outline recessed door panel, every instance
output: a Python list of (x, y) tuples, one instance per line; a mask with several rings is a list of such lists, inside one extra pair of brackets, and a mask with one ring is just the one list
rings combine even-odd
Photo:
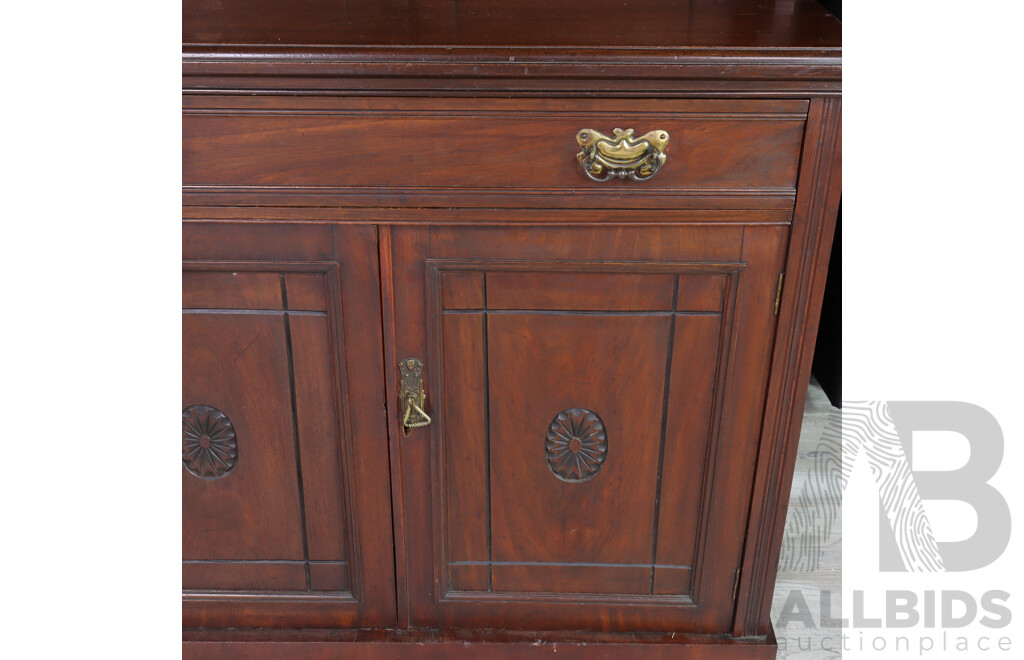
[[(651, 595), (658, 580), (661, 593), (689, 601), (694, 548), (697, 542), (702, 477), (706, 469), (712, 399), (726, 337), (722, 332), (723, 287), (730, 277), (679, 265), (683, 274), (627, 272), (652, 267), (620, 265), (615, 273), (602, 264), (559, 265), (559, 272), (545, 272), (554, 264), (492, 263), (461, 271), (462, 263), (433, 262), (441, 289), (451, 291), (453, 281), (480, 288), (479, 309), (441, 307), (444, 418), (456, 417), (456, 428), (445, 428), (441, 451), (446, 528), (447, 588), (459, 592)], [(658, 560), (658, 506), (686, 512), (689, 518), (660, 541), (662, 560)], [(686, 405), (668, 410), (673, 371), (687, 374), (675, 384)], [(691, 479), (663, 478), (666, 448), (671, 450), (669, 466), (691, 472)], [(620, 285), (624, 293), (620, 299), (609, 285)]]
[(225, 313), (191, 309), (183, 315), (183, 334), (188, 343), (183, 355), (183, 435), (185, 439), (182, 490), (183, 558), (186, 562), (185, 578), (190, 578), (192, 561), (303, 561), (302, 510), (297, 479), (288, 350), (283, 314)]
[[(503, 563), (597, 564), (595, 574), (604, 564), (650, 564), (665, 370), (651, 367), (666, 363), (671, 320), (664, 315), (490, 314), (487, 319), (489, 368), (492, 540), (492, 561)], [(506, 578), (503, 591), (516, 591), (515, 583)]]

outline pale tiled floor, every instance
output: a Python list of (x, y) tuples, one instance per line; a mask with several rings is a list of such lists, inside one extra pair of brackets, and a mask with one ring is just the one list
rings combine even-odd
[[(816, 381), (812, 381), (808, 393), (788, 514), (786, 536), (772, 605), (772, 619), (779, 642), (778, 659), (795, 660), (823, 660), (841, 657), (839, 650), (828, 651), (821, 647), (839, 649), (839, 629), (820, 629), (819, 605), (822, 592), (831, 592), (832, 618), (840, 618), (841, 568), (842, 563), (841, 544), (841, 508), (833, 503), (830, 508), (822, 495), (824, 476), (838, 467), (842, 449), (833, 443), (822, 441), (822, 434), (832, 415), (837, 413)], [(794, 589), (800, 592), (796, 598), (805, 602), (815, 623), (815, 628), (807, 628), (801, 621), (792, 621), (780, 628), (777, 622), (787, 598)], [(835, 516), (826, 530), (826, 509)]]

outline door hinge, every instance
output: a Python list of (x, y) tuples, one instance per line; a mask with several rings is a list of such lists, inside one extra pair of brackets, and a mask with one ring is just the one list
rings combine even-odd
[(783, 284), (785, 272), (779, 274), (778, 278), (776, 296), (774, 306), (774, 314), (777, 315), (779, 314), (780, 307), (783, 288)]
[(733, 595), (734, 602), (737, 598), (741, 572), (741, 567), (736, 569), (735, 577)]

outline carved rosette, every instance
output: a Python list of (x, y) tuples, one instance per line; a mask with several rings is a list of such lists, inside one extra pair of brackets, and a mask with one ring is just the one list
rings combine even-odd
[(554, 475), (563, 481), (572, 482), (586, 481), (595, 476), (605, 462), (607, 455), (607, 438), (603, 422), (597, 414), (589, 410), (581, 408), (570, 408), (559, 413), (550, 424), (546, 437), (545, 444), (548, 465)]
[(183, 441), (182, 460), (184, 468), (194, 476), (205, 479), (216, 479), (227, 475), (233, 470), (237, 462), (238, 454), (236, 435), (232, 424), (225, 413), (212, 407), (203, 405), (193, 405), (182, 411), (183, 431)]

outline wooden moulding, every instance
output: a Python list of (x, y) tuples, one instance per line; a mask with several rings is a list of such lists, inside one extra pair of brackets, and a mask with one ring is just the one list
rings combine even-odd
[(623, 0), (615, 2), (521, 0), (512, 4), (501, 0), (437, 1), (398, 4), (386, 2), (338, 3), (332, 0), (307, 0), (299, 13), (288, 4), (270, 0), (224, 0), (214, 3), (189, 0), (183, 4), (183, 87), (212, 95), (231, 90), (304, 95), (362, 93), (405, 96), (422, 94), (543, 96), (573, 94), (664, 98), (677, 95), (750, 96), (839, 95), (841, 75), (841, 23), (814, 0), (767, 3), (756, 0)]
[(230, 631), (185, 631), (183, 638), (183, 658), (190, 660), (216, 660), (242, 658), (253, 660), (288, 660), (296, 657), (305, 660), (325, 660), (339, 658), (367, 660), (474, 660), (481, 658), (496, 660), (551, 658), (558, 660), (764, 660), (775, 660), (778, 645), (773, 634), (760, 638), (737, 639), (721, 636), (662, 633), (657, 634), (623, 633), (522, 632), (491, 630), (461, 631), (388, 630), (252, 631)]
[(812, 103), (808, 124), (807, 151), (801, 177), (780, 316), (779, 327), (794, 329), (779, 336), (772, 361), (776, 365), (769, 388), (762, 443), (747, 534), (747, 545), (738, 592), (733, 633), (737, 635), (756, 635), (770, 629), (770, 610), (796, 459), (796, 455), (828, 263), (841, 194), (841, 101), (834, 99), (816, 99)]

